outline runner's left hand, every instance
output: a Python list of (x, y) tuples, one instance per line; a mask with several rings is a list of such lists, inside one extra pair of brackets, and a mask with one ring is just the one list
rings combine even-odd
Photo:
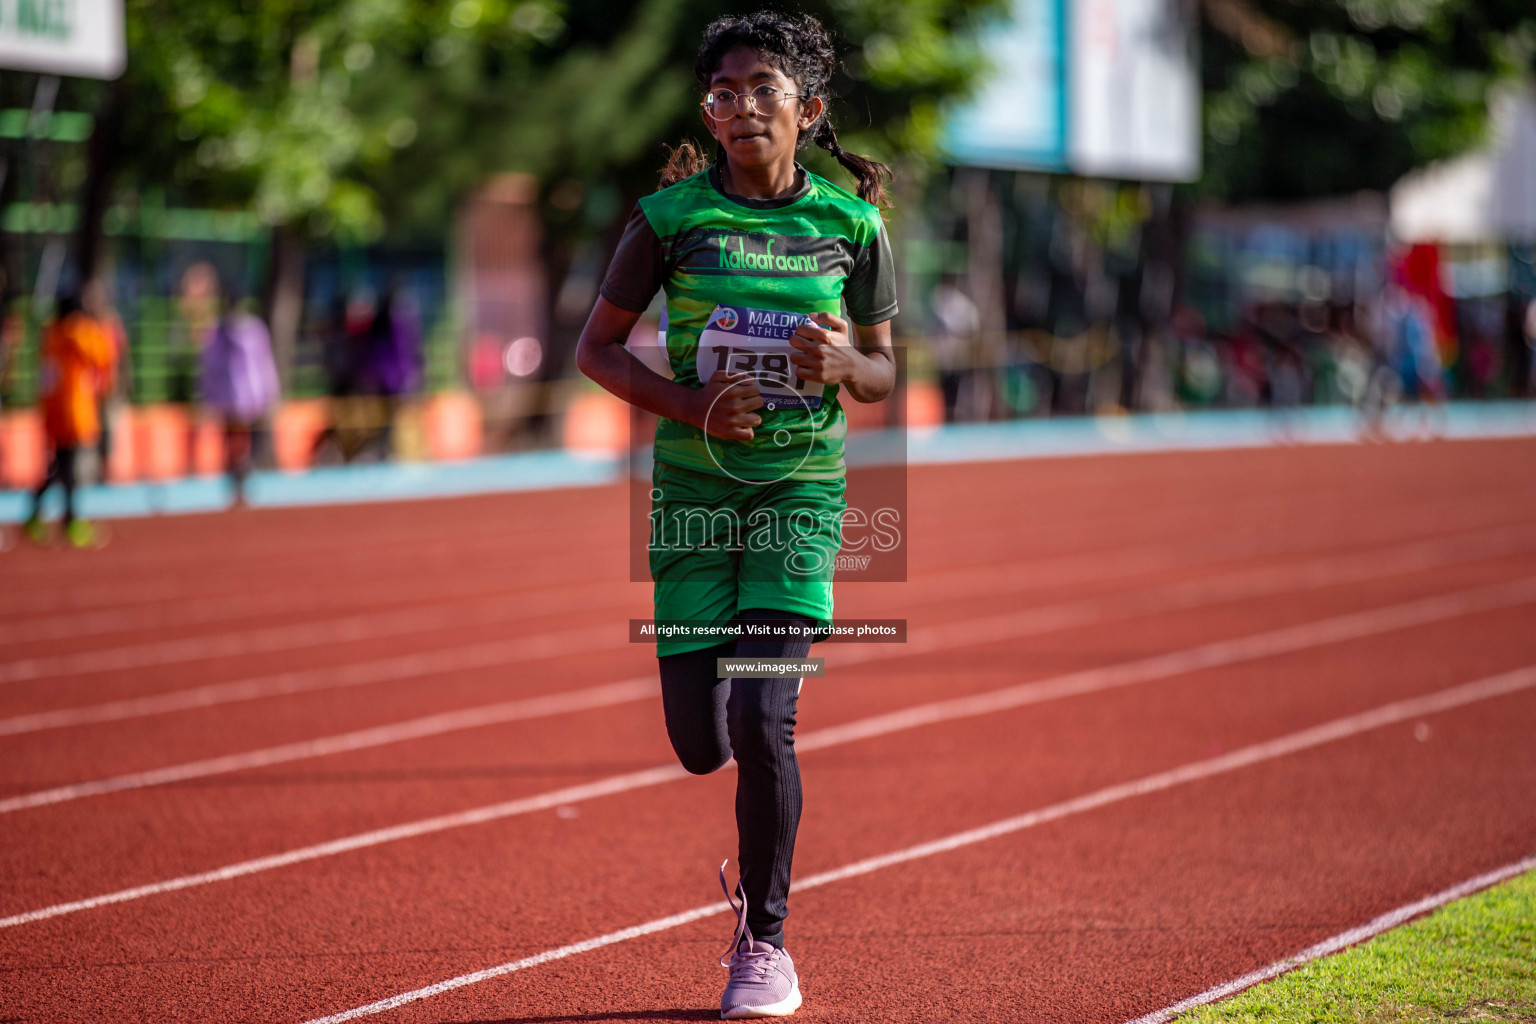
[(830, 385), (843, 383), (852, 379), (858, 373), (863, 356), (851, 344), (848, 322), (829, 313), (811, 313), (811, 321), (801, 325), (788, 341), (796, 350), (789, 359), (798, 369), (798, 375), (804, 380)]

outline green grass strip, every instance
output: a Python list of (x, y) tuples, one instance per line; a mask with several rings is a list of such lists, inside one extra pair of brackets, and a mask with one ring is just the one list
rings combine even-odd
[(1234, 1024), (1252, 1022), (1299, 1024), (1469, 1024), (1473, 1022), (1514, 1022), (1536, 1024), (1536, 870), (1478, 894), (1450, 904), (1421, 919), (1252, 988), (1224, 1002), (1192, 1010), (1178, 1017), (1179, 1024)]

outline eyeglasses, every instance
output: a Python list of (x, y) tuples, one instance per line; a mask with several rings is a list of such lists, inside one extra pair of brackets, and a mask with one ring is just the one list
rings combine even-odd
[(727, 89), (713, 90), (705, 97), (701, 106), (705, 113), (716, 120), (729, 120), (739, 112), (741, 99), (748, 99), (753, 109), (762, 116), (771, 117), (781, 110), (786, 100), (800, 94), (788, 93), (771, 84), (763, 84), (756, 87), (748, 94), (739, 94)]

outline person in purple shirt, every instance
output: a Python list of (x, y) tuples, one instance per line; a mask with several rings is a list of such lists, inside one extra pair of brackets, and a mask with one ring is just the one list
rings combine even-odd
[(420, 358), (421, 330), (417, 313), (410, 295), (398, 289), (391, 289), (381, 300), (369, 331), (361, 371), (361, 384), (364, 393), (396, 397), (414, 392), (420, 383)]
[(234, 501), (237, 506), (245, 504), (245, 482), (252, 464), (252, 432), (256, 425), (268, 415), (280, 397), (280, 384), (267, 327), (260, 318), (235, 301), (228, 301), (222, 315), (212, 330), (202, 353), (201, 384), (203, 401), (224, 418), (226, 467), (234, 490)]
[(393, 424), (401, 398), (415, 392), (421, 384), (421, 332), (420, 319), (410, 293), (393, 284), (382, 298), (364, 338), (356, 381), (358, 394), (378, 399), (379, 432), (368, 440), (368, 444), (375, 447), (380, 458), (389, 459), (393, 449)]

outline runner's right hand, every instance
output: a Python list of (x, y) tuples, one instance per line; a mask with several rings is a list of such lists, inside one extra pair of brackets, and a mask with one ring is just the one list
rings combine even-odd
[(762, 424), (762, 418), (753, 411), (765, 406), (756, 381), (751, 374), (718, 369), (698, 392), (695, 423), (708, 434), (726, 439), (742, 441), (751, 440), (754, 435), (753, 428)]

